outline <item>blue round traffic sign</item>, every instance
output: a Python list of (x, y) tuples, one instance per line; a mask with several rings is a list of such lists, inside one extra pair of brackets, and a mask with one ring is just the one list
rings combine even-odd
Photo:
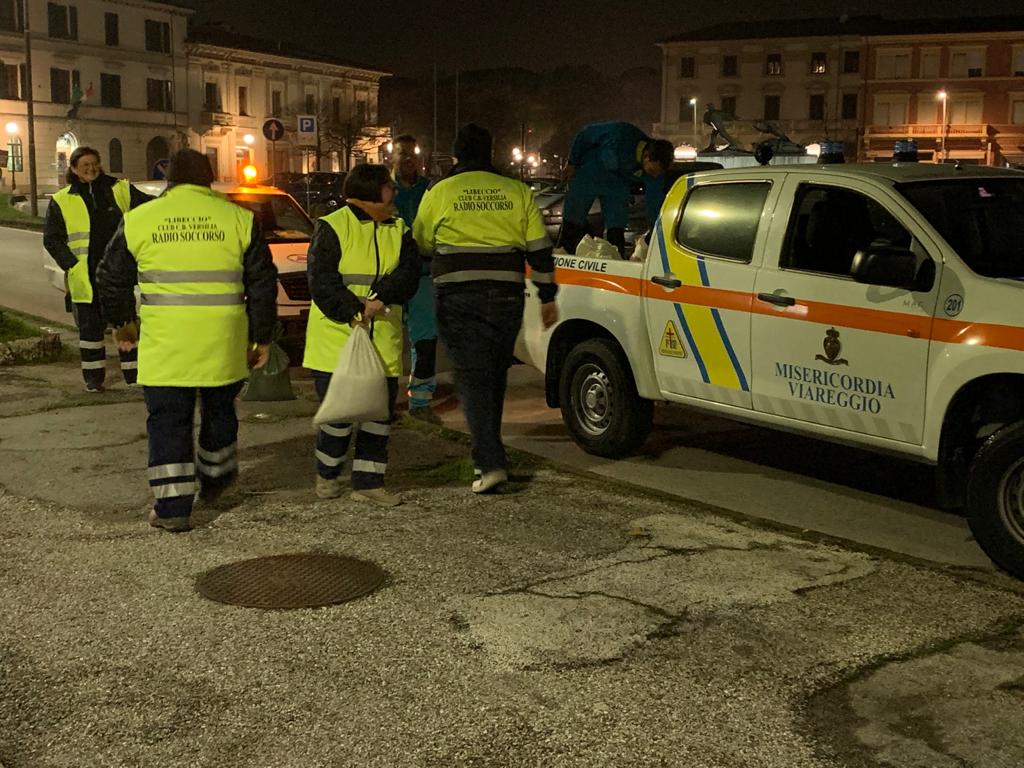
[(284, 136), (285, 131), (283, 123), (278, 118), (269, 118), (263, 123), (262, 132), (265, 138), (271, 142), (282, 140)]

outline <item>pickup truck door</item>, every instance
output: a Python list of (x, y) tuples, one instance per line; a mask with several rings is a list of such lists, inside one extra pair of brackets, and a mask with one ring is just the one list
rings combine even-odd
[[(752, 323), (754, 409), (786, 418), (918, 445), (922, 442), (930, 335), (942, 263), (928, 254), (940, 251), (916, 222), (911, 211), (892, 190), (857, 179), (818, 180), (795, 174), (789, 176), (782, 191), (764, 263), (757, 277)], [(918, 259), (919, 269), (934, 270), (935, 277), (926, 291), (858, 284), (849, 274), (856, 251), (885, 245), (912, 250)]]
[(765, 210), (770, 210), (773, 184), (765, 181), (695, 183), (691, 176), (686, 184), (678, 183), (669, 195), (654, 230), (646, 262), (643, 296), (658, 388), (669, 401), (697, 398), (747, 409), (753, 407), (750, 386), (750, 310), (756, 270), (754, 255), (763, 252)]

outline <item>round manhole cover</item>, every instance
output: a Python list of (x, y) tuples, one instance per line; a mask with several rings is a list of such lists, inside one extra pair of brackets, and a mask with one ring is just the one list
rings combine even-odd
[(324, 554), (296, 554), (262, 557), (223, 565), (201, 574), (197, 579), (196, 588), (199, 594), (213, 601), (246, 607), (263, 608), (307, 608), (334, 605), (364, 596), (378, 588), (385, 578), (385, 572), (374, 563), (343, 556)]

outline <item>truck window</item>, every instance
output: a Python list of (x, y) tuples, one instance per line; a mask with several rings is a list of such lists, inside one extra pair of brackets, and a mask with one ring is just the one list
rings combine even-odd
[(704, 184), (696, 187), (686, 195), (683, 212), (675, 233), (676, 242), (684, 248), (699, 254), (746, 262), (751, 262), (756, 235), (762, 212), (770, 187), (769, 182)]
[(961, 179), (897, 184), (898, 189), (945, 239), (972, 271), (986, 277), (1024, 279), (1024, 179), (965, 178)]
[(783, 268), (849, 277), (854, 256), (858, 251), (884, 245), (908, 248), (912, 245), (911, 235), (883, 206), (866, 196), (854, 191), (837, 187), (808, 184), (802, 184), (798, 189), (790, 220), (781, 264)]

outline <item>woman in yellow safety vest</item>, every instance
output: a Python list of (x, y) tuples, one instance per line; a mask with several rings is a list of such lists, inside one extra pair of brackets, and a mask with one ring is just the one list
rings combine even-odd
[(322, 424), (316, 443), (317, 470), (316, 493), (319, 498), (337, 498), (341, 493), (340, 476), (354, 428), (357, 432), (352, 471), (352, 499), (393, 507), (401, 502), (400, 497), (384, 490), (384, 477), (388, 458), (387, 445), (394, 414), (398, 377), (402, 375), (403, 307), (418, 289), (421, 267), (420, 253), (405, 222), (395, 215), (393, 182), (386, 166), (361, 164), (349, 171), (345, 183), (346, 206), (317, 221), (308, 254), (307, 271), (312, 301), (307, 326), (304, 366), (311, 369), (318, 396), (323, 399), (341, 351), (355, 323), (366, 326), (386, 369), (390, 414), (386, 421), (358, 424)]
[[(66, 274), (69, 304), (79, 330), (82, 372), (87, 392), (103, 392), (105, 376), (105, 352), (104, 335), (106, 326), (94, 288), (96, 269), (125, 212), (152, 199), (126, 181), (104, 174), (98, 150), (82, 146), (72, 153), (66, 177), (67, 186), (53, 195), (46, 214), (43, 242), (45, 248)], [(126, 383), (134, 386), (137, 375), (137, 349), (120, 352), (121, 369)]]

